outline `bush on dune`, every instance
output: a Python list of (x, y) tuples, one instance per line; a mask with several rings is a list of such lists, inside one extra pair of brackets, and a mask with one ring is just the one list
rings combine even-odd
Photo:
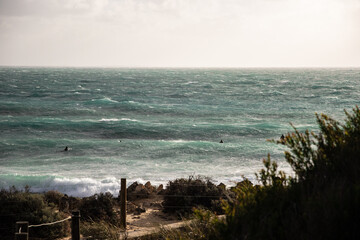
[(179, 214), (184, 214), (192, 212), (192, 207), (201, 207), (215, 211), (221, 213), (222, 209), (220, 203), (220, 198), (226, 198), (225, 189), (220, 186), (217, 186), (208, 179), (203, 178), (199, 176), (197, 177), (190, 176), (188, 179), (181, 178), (173, 181), (169, 181), (164, 194), (164, 200), (163, 205), (166, 212), (175, 212)]
[(277, 164), (271, 161), (270, 156), (264, 162), (265, 169), (261, 170), (257, 176), (263, 186), (253, 186), (249, 184), (238, 185), (234, 190), (236, 194), (236, 201), (225, 204), (226, 221), (222, 223), (218, 222), (216, 227), (220, 234), (216, 236), (207, 236), (211, 239), (360, 239), (358, 228), (360, 224), (360, 177), (360, 109), (355, 107), (352, 114), (346, 113), (347, 118), (343, 124), (336, 121), (325, 115), (317, 115), (317, 121), (319, 125), (319, 133), (306, 131), (302, 134), (294, 127), (295, 132), (287, 134), (284, 140), (276, 141), (286, 146), (291, 150), (285, 152), (285, 158), (295, 172), (295, 177), (288, 177), (282, 172), (277, 170)]
[[(61, 220), (67, 217), (64, 213), (58, 212), (54, 204), (48, 204), (45, 200), (44, 195), (31, 193), (29, 192), (29, 188), (26, 188), (25, 191), (19, 191), (14, 187), (12, 187), (8, 190), (1, 189), (0, 194), (0, 214), (1, 218), (0, 229), (0, 233), (1, 239), (13, 239), (14, 235), (15, 223), (18, 221), (28, 221), (30, 225), (34, 225)], [(61, 237), (66, 236), (70, 230), (69, 225), (69, 221), (59, 224), (34, 228), (30, 228), (29, 232), (31, 236), (35, 236), (47, 239), (55, 239)]]
[(119, 224), (119, 220), (117, 215), (114, 209), (116, 205), (116, 201), (111, 193), (108, 192), (104, 193), (96, 194), (92, 196), (83, 198), (81, 201), (79, 208), (82, 218), (86, 221), (106, 221), (110, 223), (115, 225)]
[(82, 222), (80, 226), (80, 231), (84, 237), (89, 240), (103, 239), (112, 240), (119, 240), (120, 238), (119, 231), (120, 231), (118, 227), (107, 222), (102, 220), (96, 222), (92, 221)]
[[(110, 193), (102, 193), (81, 199), (70, 197), (56, 191), (50, 191), (43, 194), (34, 193), (30, 193), (28, 186), (24, 191), (19, 191), (14, 186), (7, 190), (2, 189), (0, 192), (0, 239), (14, 239), (15, 222), (20, 221), (28, 221), (30, 225), (54, 222), (68, 217), (69, 212), (79, 207), (81, 214), (82, 222), (81, 227), (84, 233), (93, 236), (91, 237), (105, 235), (107, 240), (109, 235), (116, 236), (115, 231), (118, 221), (117, 214), (113, 211), (116, 205), (116, 201)], [(45, 226), (29, 228), (29, 236), (45, 239), (55, 239), (70, 235), (70, 221), (66, 221), (62, 223), (49, 226)], [(66, 208), (64, 210), (67, 214), (59, 210), (66, 202)], [(95, 225), (94, 221), (98, 221)], [(94, 234), (98, 231), (98, 235)]]
[(65, 195), (57, 191), (52, 191), (54, 190), (50, 191), (49, 191), (44, 194), (45, 199), (49, 204), (53, 204), (59, 207), (61, 200), (64, 196)]

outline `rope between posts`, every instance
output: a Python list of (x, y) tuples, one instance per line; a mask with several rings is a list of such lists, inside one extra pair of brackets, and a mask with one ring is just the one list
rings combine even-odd
[(35, 227), (45, 226), (52, 225), (66, 221), (72, 218), (70, 217), (68, 217), (62, 220), (57, 221), (49, 223), (45, 223), (37, 225), (29, 225), (28, 228)]

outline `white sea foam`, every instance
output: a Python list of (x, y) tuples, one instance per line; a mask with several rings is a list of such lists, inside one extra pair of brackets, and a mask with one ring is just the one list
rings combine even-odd
[(101, 100), (104, 100), (112, 102), (117, 102), (115, 103), (119, 102), (108, 97), (106, 97)]
[(177, 140), (170, 140), (167, 142), (180, 143), (190, 142), (191, 141), (181, 140), (183, 139), (179, 139)]
[(102, 119), (98, 121), (103, 122), (107, 122), (122, 121), (126, 121), (137, 122), (139, 121), (135, 119), (125, 118), (117, 119), (119, 118), (102, 118)]
[(101, 101), (118, 103), (119, 102), (108, 97), (105, 97), (101, 99), (92, 99), (91, 101), (95, 102), (93, 101), (99, 101), (100, 100)]
[(98, 121), (103, 122), (108, 122), (115, 121), (119, 121), (119, 119), (117, 118), (102, 118), (102, 119)]
[(195, 81), (190, 81), (183, 84), (186, 85), (199, 83)]
[(129, 121), (138, 122), (138, 120), (134, 119), (126, 118), (122, 118), (119, 120), (124, 121)]
[[(121, 186), (119, 178), (112, 177), (108, 177), (100, 180), (89, 178), (57, 178), (49, 179), (49, 181), (42, 186), (35, 186), (30, 188), (36, 192), (42, 192), (52, 190), (56, 190), (68, 195), (73, 196), (80, 197), (84, 197), (89, 196), (103, 192), (109, 192), (117, 197)], [(140, 178), (136, 178), (134, 179), (127, 179), (127, 187), (131, 184), (136, 181), (139, 183), (145, 184), (148, 180)], [(164, 184), (166, 181), (151, 181), (151, 184), (156, 185)]]
[(109, 192), (116, 196), (120, 188), (119, 180), (114, 177), (111, 177), (100, 180), (89, 178), (55, 178), (49, 185), (49, 189), (54, 189), (72, 196), (77, 196), (81, 197), (88, 196), (98, 193), (103, 192)]
[(104, 192), (110, 192), (116, 197), (120, 188), (120, 180), (113, 177), (108, 177), (100, 180), (89, 178), (76, 178), (48, 176), (20, 176), (15, 174), (11, 176), (0, 176), (0, 183), (1, 187), (6, 189), (11, 186), (14, 186), (20, 189), (27, 185), (29, 185), (32, 192), (44, 192), (52, 190), (55, 190), (71, 196), (82, 197), (89, 196), (97, 193)]

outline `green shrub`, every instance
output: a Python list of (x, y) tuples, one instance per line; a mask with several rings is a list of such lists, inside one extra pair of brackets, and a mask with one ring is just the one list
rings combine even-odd
[(220, 186), (218, 187), (209, 180), (201, 177), (190, 177), (187, 179), (178, 179), (169, 182), (166, 188), (164, 195), (164, 200), (163, 204), (165, 211), (169, 212), (186, 213), (191, 212), (193, 207), (201, 207), (214, 210), (215, 211), (222, 212), (219, 202), (221, 198), (225, 198), (224, 189)]
[[(44, 198), (44, 195), (29, 193), (28, 189), (24, 192), (13, 187), (8, 190), (1, 189), (0, 194), (0, 214), (1, 218), (0, 233), (1, 239), (13, 239), (14, 235), (15, 223), (18, 221), (28, 221), (30, 225), (34, 225), (56, 221), (63, 219), (67, 217), (65, 214), (57, 212), (53, 205), (48, 205)], [(48, 239), (53, 239), (65, 236), (69, 233), (69, 221), (59, 224), (34, 228), (29, 228), (29, 235), (32, 237), (36, 237)]]
[(49, 191), (44, 194), (45, 200), (49, 203), (51, 203), (57, 206), (58, 208), (60, 203), (61, 198), (65, 195), (57, 191)]
[(111, 224), (104, 221), (100, 221), (96, 222), (92, 221), (87, 221), (89, 222), (82, 222), (80, 226), (80, 230), (82, 234), (86, 239), (91, 240), (99, 239), (116, 240), (120, 240), (120, 229), (114, 225)]
[(235, 202), (225, 204), (226, 216), (226, 221), (217, 223), (216, 228), (219, 234), (207, 236), (211, 239), (360, 239), (358, 228), (360, 223), (360, 176), (360, 109), (355, 107), (352, 114), (346, 113), (347, 118), (342, 124), (324, 115), (316, 115), (319, 126), (319, 133), (306, 131), (302, 134), (294, 127), (295, 132), (287, 134), (284, 140), (276, 141), (286, 146), (291, 150), (285, 152), (285, 158), (295, 172), (295, 177), (286, 177), (284, 173), (277, 170), (277, 164), (271, 161), (269, 156), (264, 162), (265, 169), (261, 170), (257, 176), (262, 186), (253, 186), (249, 184), (241, 184), (234, 190), (237, 196)]
[(79, 209), (82, 217), (86, 222), (88, 220), (93, 221), (106, 221), (115, 225), (119, 224), (119, 220), (117, 214), (113, 211), (116, 205), (116, 201), (111, 193), (107, 192), (105, 193), (95, 194), (95, 195), (88, 197), (82, 199), (80, 203)]

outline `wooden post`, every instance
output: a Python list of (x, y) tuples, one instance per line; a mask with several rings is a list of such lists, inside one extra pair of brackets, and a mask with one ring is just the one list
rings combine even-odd
[(15, 236), (15, 240), (28, 240), (28, 227), (29, 223), (26, 221), (20, 221), (16, 222)]
[(28, 240), (28, 233), (15, 233), (15, 240)]
[(73, 211), (72, 213), (72, 217), (71, 230), (72, 240), (80, 240), (80, 211)]
[(120, 201), (120, 227), (124, 230), (126, 230), (126, 204), (127, 196), (126, 182), (126, 178), (121, 178), (121, 184)]

